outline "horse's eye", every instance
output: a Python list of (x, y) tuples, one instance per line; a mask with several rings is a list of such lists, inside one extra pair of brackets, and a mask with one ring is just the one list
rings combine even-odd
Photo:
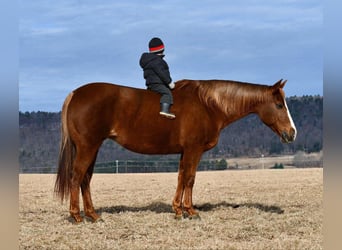
[(283, 104), (279, 103), (280, 104), (276, 104), (277, 109), (282, 109), (283, 108)]

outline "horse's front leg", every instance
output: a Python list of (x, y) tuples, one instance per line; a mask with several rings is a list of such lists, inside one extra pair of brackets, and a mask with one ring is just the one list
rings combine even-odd
[(182, 217), (182, 202), (184, 189), (183, 178), (183, 171), (184, 173), (183, 164), (183, 155), (182, 153), (179, 165), (178, 178), (178, 182), (175, 195), (173, 200), (172, 207), (175, 213), (176, 213), (175, 218), (177, 219), (181, 219)]
[(185, 179), (184, 198), (183, 205), (183, 209), (185, 213), (190, 217), (188, 218), (198, 218), (199, 216), (198, 212), (194, 209), (193, 205), (192, 196), (193, 187), (195, 180), (195, 173), (189, 173), (189, 174)]
[[(199, 218), (198, 212), (194, 209), (192, 199), (192, 192), (196, 174), (197, 167), (201, 157), (202, 151), (191, 150), (184, 154), (181, 160), (180, 169), (179, 168), (178, 184), (175, 197), (173, 204), (173, 208), (176, 213), (176, 219), (179, 215), (180, 211), (184, 212), (191, 218)], [(183, 198), (183, 206), (181, 204)]]

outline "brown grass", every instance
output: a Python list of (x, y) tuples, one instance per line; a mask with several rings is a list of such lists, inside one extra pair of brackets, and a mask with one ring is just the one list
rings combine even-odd
[(283, 170), (220, 171), (216, 172), (198, 172), (194, 189), (194, 203), (200, 211), (201, 220), (174, 220), (171, 208), (171, 201), (175, 192), (177, 177), (177, 173), (145, 174), (95, 174), (91, 185), (94, 204), (104, 221), (96, 223), (88, 221), (75, 226), (69, 221), (68, 204), (61, 204), (53, 195), (54, 175), (43, 175), (23, 174), (19, 175), (19, 218), (20, 222), (19, 241), (20, 249), (323, 249), (322, 223), (323, 219), (323, 169), (288, 169)]

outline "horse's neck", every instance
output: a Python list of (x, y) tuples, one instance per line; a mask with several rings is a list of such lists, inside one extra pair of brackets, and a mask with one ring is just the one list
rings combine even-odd
[(265, 100), (261, 94), (260, 89), (256, 88), (255, 89), (251, 88), (245, 89), (242, 88), (235, 92), (230, 93), (229, 91), (226, 92), (227, 106), (223, 107), (223, 111), (225, 116), (225, 120), (224, 122), (225, 126), (246, 116), (253, 113), (257, 113), (258, 108)]

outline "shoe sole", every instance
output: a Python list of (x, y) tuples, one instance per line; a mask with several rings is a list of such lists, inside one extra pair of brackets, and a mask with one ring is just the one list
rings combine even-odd
[(176, 118), (175, 115), (168, 114), (166, 113), (160, 112), (160, 116), (161, 115), (167, 118), (171, 119), (175, 119)]

